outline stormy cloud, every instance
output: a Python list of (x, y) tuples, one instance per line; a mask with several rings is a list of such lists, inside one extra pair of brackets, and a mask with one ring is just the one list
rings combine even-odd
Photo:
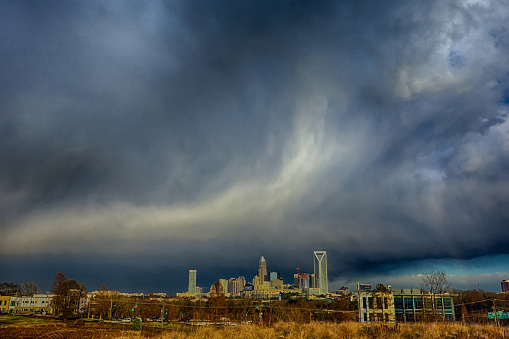
[(0, 11), (0, 266), (16, 279), (24, 279), (28, 267), (46, 267), (37, 273), (44, 287), (60, 269), (73, 271), (76, 279), (95, 285), (106, 284), (136, 291), (147, 288), (129, 269), (142, 270), (153, 288), (174, 292), (185, 289), (186, 269), (198, 268), (206, 287), (218, 279), (243, 274), (251, 280), (258, 258), (264, 254), (270, 269), (290, 273), (306, 258), (311, 265), (311, 250), (328, 250), (330, 280), (348, 281), (350, 277), (410, 267), (415, 262), (454, 259), (462, 260), (508, 254), (509, 190), (509, 51), (508, 8), (503, 1), (428, 1), (423, 2), (289, 1), (215, 1), (1, 2)]

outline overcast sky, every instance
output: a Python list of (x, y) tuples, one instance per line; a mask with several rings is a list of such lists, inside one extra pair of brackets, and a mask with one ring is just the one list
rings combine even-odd
[(33, 280), (46, 290), (59, 271), (95, 290), (103, 283), (116, 290), (173, 293), (187, 289), (187, 269), (198, 269), (198, 285), (207, 287), (220, 278), (255, 275), (259, 258), (264, 254), (269, 271), (280, 271), (289, 283), (296, 267), (312, 271), (312, 250), (328, 251), (330, 288), (356, 283), (356, 279), (398, 284), (431, 269), (445, 269), (456, 288), (475, 288), (480, 281), (486, 289), (498, 291), (508, 269), (495, 263), (507, 260), (509, 250), (509, 8), (505, 0), (433, 1), (137, 1), (0, 1), (0, 280), (20, 283)]

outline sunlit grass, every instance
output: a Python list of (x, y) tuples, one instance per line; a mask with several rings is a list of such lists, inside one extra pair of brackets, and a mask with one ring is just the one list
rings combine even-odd
[(30, 326), (40, 324), (45, 324), (49, 322), (47, 321), (49, 320), (38, 317), (18, 316), (13, 316), (10, 315), (6, 316), (0, 316), (0, 326)]
[(509, 329), (492, 325), (470, 325), (435, 323), (397, 324), (377, 324), (367, 325), (354, 322), (332, 323), (320, 323), (316, 322), (306, 323), (284, 322), (275, 323), (271, 326), (243, 324), (236, 326), (194, 326), (182, 323), (143, 323), (143, 331), (132, 331), (128, 325), (68, 322), (58, 322), (47, 319), (12, 316), (0, 316), (0, 338), (33, 337), (57, 335), (68, 338), (150, 338), (173, 339), (187, 338), (192, 339), (232, 339), (236, 338), (259, 339), (265, 338), (276, 339), (282, 338), (295, 339), (312, 338), (399, 338), (403, 339), (420, 338), (509, 338)]

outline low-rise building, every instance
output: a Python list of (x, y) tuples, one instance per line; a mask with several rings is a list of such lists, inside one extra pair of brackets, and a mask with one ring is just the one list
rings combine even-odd
[(10, 303), (11, 299), (11, 296), (0, 296), (0, 313), (7, 313), (9, 310)]
[(367, 290), (368, 284), (359, 284), (356, 293), (358, 299), (359, 321), (364, 323), (379, 322), (413, 322), (435, 320), (449, 321), (453, 322), (455, 319), (453, 297), (450, 293), (432, 294), (420, 289), (392, 289), (379, 284), (374, 290)]
[(358, 284), (356, 292), (358, 303), (359, 321), (363, 323), (381, 322), (390, 323), (394, 323), (396, 319), (395, 316), (395, 310), (394, 297), (390, 286), (386, 287), (380, 284), (373, 290), (366, 288), (371, 285), (365, 284)]
[(455, 321), (454, 305), (452, 295), (448, 293), (438, 294), (431, 294), (420, 289), (416, 289), (410, 288), (412, 289), (393, 289), (396, 319), (399, 322), (414, 322), (426, 320), (441, 320), (453, 322)]
[(49, 314), (53, 313), (51, 305), (53, 294), (35, 294), (30, 296), (23, 296), (11, 297), (9, 311), (11, 313), (23, 314), (32, 313), (36, 313)]

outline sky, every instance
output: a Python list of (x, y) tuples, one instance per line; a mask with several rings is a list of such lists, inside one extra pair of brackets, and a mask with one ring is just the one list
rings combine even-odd
[(16, 1), (2, 0), (0, 8), (0, 281), (20, 283), (33, 280), (46, 291), (59, 271), (87, 286), (90, 292), (105, 283), (110, 289), (128, 292), (181, 292), (187, 289), (188, 269), (197, 269), (197, 285), (209, 288), (217, 279), (243, 276), (252, 281), (261, 255), (266, 258), (268, 271), (279, 271), (289, 283), (297, 269), (313, 271), (312, 251), (327, 250), (329, 289), (355, 285), (357, 281), (408, 287), (421, 285), (420, 273), (444, 269), (454, 288), (500, 291), (500, 281), (509, 277), (509, 168), (509, 8), (504, 0), (346, 1), (241, 0), (237, 1)]

